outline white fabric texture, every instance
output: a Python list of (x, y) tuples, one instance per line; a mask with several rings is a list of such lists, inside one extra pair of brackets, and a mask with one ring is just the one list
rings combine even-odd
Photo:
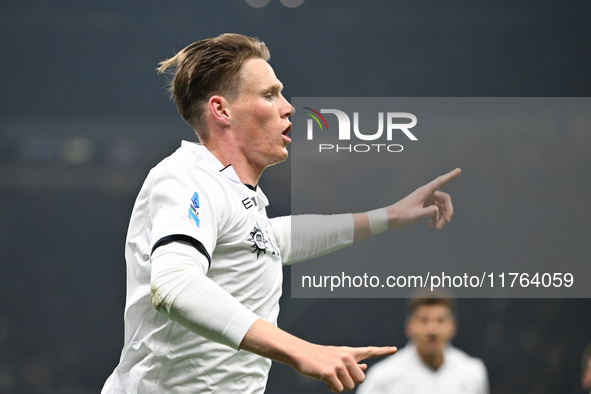
[(290, 264), (303, 261), (324, 255), (352, 244), (354, 236), (354, 226), (352, 213), (332, 215), (300, 215), (275, 218), (271, 219), (274, 234), (279, 244), (283, 246), (282, 253), (284, 264)]

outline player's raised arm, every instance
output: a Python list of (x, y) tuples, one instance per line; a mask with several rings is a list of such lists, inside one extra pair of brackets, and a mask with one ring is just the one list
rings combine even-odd
[(386, 207), (366, 212), (353, 214), (355, 231), (353, 240), (358, 241), (388, 229), (394, 229), (401, 228), (425, 218), (430, 218), (429, 225), (439, 230), (450, 221), (453, 214), (453, 207), (450, 195), (439, 190), (443, 186), (456, 177), (461, 173), (461, 169), (457, 168), (440, 176), (428, 183), (420, 187), (399, 201)]
[(341, 347), (317, 345), (300, 339), (263, 320), (259, 319), (252, 325), (241, 343), (240, 348), (272, 359), (290, 366), (303, 375), (323, 381), (332, 392), (341, 392), (345, 390), (353, 390), (356, 384), (362, 383), (365, 379), (364, 371), (368, 368), (366, 364), (358, 364), (362, 360), (370, 358), (390, 355), (396, 352), (397, 347)]
[(450, 195), (438, 190), (460, 174), (461, 170), (457, 168), (445, 174), (420, 187), (399, 201), (389, 206), (362, 213), (331, 215), (299, 215), (282, 218), (276, 218), (272, 220), (276, 237), (284, 247), (284, 262), (289, 264), (320, 256), (351, 245), (355, 242), (389, 229), (401, 228), (425, 218), (430, 218), (429, 225), (436, 228), (440, 229), (451, 220), (453, 213), (453, 208)]

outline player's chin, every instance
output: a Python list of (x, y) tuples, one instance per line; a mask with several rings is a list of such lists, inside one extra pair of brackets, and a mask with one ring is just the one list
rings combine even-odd
[(286, 148), (284, 148), (282, 149), (282, 153), (278, 158), (277, 163), (281, 163), (285, 161), (288, 157), (289, 153)]
[(287, 158), (289, 153), (285, 147), (284, 147), (276, 154), (270, 159), (267, 165), (268, 166), (270, 166), (284, 162)]
[(289, 155), (289, 151), (287, 150), (287, 146), (286, 146), (282, 148), (282, 152), (284, 157), (283, 160), (287, 159), (288, 155)]
[(281, 162), (287, 159), (287, 158), (289, 154), (287, 147), (288, 145), (287, 143), (283, 143), (276, 151), (277, 153), (277, 157)]

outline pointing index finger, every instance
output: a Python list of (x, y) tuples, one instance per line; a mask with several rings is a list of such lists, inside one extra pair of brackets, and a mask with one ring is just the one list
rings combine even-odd
[(428, 189), (433, 191), (437, 190), (450, 181), (460, 175), (461, 171), (460, 167), (455, 169), (436, 178), (427, 184)]

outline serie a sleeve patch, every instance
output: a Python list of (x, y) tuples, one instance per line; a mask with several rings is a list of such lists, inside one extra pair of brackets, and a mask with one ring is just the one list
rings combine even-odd
[(190, 218), (196, 223), (197, 227), (200, 227), (199, 210), (200, 206), (199, 201), (199, 196), (197, 192), (194, 192), (193, 196), (191, 198), (191, 202), (189, 206), (188, 213)]

